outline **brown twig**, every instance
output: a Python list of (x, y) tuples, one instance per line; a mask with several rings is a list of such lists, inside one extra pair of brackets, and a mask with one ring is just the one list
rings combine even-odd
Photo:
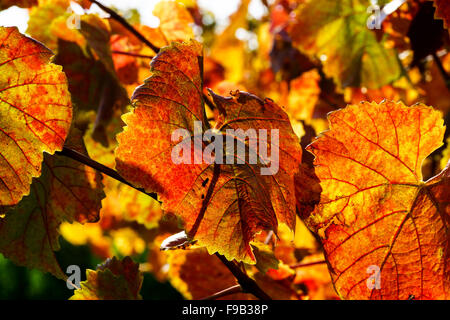
[(130, 56), (139, 58), (152, 59), (153, 59), (153, 56), (137, 54), (138, 53), (127, 52), (115, 50), (112, 50), (111, 53), (113, 54), (117, 54)]
[(433, 59), (437, 66), (443, 78), (445, 83), (448, 90), (450, 90), (450, 76), (445, 69), (440, 59), (436, 53), (437, 52), (433, 52), (432, 55)]
[(312, 262), (302, 263), (295, 264), (288, 266), (291, 268), (299, 268), (311, 266), (316, 265), (323, 264), (327, 262), (324, 260), (319, 260), (321, 261), (316, 261)]
[(254, 280), (249, 277), (232, 261), (227, 260), (225, 257), (217, 253), (215, 254), (230, 271), (234, 276), (236, 278), (242, 289), (242, 292), (247, 293), (253, 294), (253, 295), (261, 300), (272, 300), (270, 296), (265, 293), (258, 285)]
[(211, 110), (214, 110), (215, 109), (215, 105), (214, 104), (208, 97), (204, 92), (203, 94), (203, 99), (206, 104), (207, 105), (208, 105)]
[(74, 150), (64, 147), (62, 151), (57, 152), (57, 154), (63, 155), (90, 167), (112, 178), (133, 188), (151, 197), (157, 201), (157, 195), (153, 193), (148, 193), (144, 190), (136, 187), (126, 180), (116, 171)]
[(141, 41), (149, 47), (156, 53), (158, 53), (160, 49), (160, 48), (154, 45), (132, 26), (121, 16), (118, 14), (113, 10), (109, 8), (95, 0), (89, 0), (90, 2), (95, 4), (101, 8), (104, 11), (109, 14), (114, 19), (120, 23), (127, 29), (132, 33)]
[(241, 285), (237, 284), (237, 285), (230, 287), (214, 294), (204, 298), (200, 299), (201, 300), (214, 300), (222, 297), (227, 296), (232, 294), (241, 293), (242, 291)]

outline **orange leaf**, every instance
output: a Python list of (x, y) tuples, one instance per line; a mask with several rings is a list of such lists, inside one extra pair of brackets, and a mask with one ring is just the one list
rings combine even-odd
[[(199, 121), (204, 129), (211, 125), (205, 119), (202, 92), (202, 49), (199, 43), (192, 41), (188, 43), (174, 43), (162, 50), (152, 62), (152, 76), (141, 86), (137, 88), (133, 96), (137, 107), (122, 118), (128, 127), (117, 138), (119, 145), (116, 151), (116, 166), (120, 174), (137, 186), (145, 188), (148, 192), (158, 192), (165, 211), (175, 213), (183, 219), (188, 236), (194, 238), (207, 247), (210, 253), (218, 252), (230, 259), (236, 259), (254, 264), (255, 260), (249, 242), (262, 230), (277, 230), (278, 223), (286, 223), (292, 230), (295, 225), (295, 200), (293, 178), (298, 168), (301, 157), (299, 142), (293, 132), (286, 113), (269, 99), (262, 100), (246, 92), (237, 92), (231, 97), (224, 98), (211, 92), (217, 108), (222, 113), (215, 130), (223, 136), (226, 129), (265, 129), (269, 133), (273, 129), (279, 130), (279, 171), (273, 175), (260, 175), (261, 164), (210, 164), (206, 161), (199, 164), (173, 164), (172, 149), (176, 144), (171, 139), (173, 130), (183, 128), (194, 134), (194, 121)], [(269, 144), (270, 139), (260, 137), (259, 144)], [(257, 152), (250, 146), (250, 152)], [(238, 155), (231, 154), (233, 160)]]
[(448, 236), (450, 179), (448, 167), (438, 176), (426, 182), (422, 181), (421, 165), (425, 158), (442, 144), (444, 129), (441, 113), (421, 104), (410, 107), (394, 102), (354, 104), (329, 115), (330, 128), (308, 147), (315, 155), (316, 173), (323, 191), (318, 207), (307, 219), (310, 226), (316, 230), (322, 238), (335, 288), (341, 297), (351, 299), (407, 299), (413, 295), (416, 299), (449, 299), (450, 278), (447, 271), (450, 259), (447, 249), (450, 241)]
[(107, 259), (104, 264), (100, 265), (96, 270), (86, 270), (87, 280), (81, 283), (81, 288), (76, 290), (70, 300), (141, 300), (142, 298), (139, 293), (142, 285), (143, 276), (139, 271), (139, 264), (133, 262), (131, 258), (127, 257), (120, 261), (114, 257), (111, 259)]
[(72, 120), (72, 106), (66, 77), (59, 66), (49, 63), (53, 53), (41, 44), (23, 35), (14, 27), (10, 28), (0, 27), (0, 173), (0, 212), (5, 210), (1, 208), (17, 204), (22, 197), (29, 193), (31, 179), (40, 175), (43, 152), (53, 153), (62, 148)]

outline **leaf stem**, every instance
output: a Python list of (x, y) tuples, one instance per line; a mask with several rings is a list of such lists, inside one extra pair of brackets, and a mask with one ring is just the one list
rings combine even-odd
[(154, 193), (147, 193), (144, 189), (136, 187), (126, 180), (116, 171), (102, 164), (101, 164), (94, 160), (76, 151), (64, 146), (62, 151), (57, 152), (57, 154), (63, 155), (90, 167), (112, 178), (133, 188), (151, 197), (157, 201), (157, 195)]
[(200, 299), (201, 300), (213, 300), (226, 296), (233, 294), (240, 293), (242, 292), (242, 288), (240, 284), (236, 284), (238, 285), (233, 286), (218, 292), (210, 296)]
[(160, 48), (154, 45), (132, 26), (121, 16), (118, 14), (113, 10), (107, 7), (99, 2), (95, 0), (89, 0), (90, 2), (95, 4), (101, 8), (104, 11), (109, 14), (110, 14), (111, 18), (112, 18), (117, 21), (121, 24), (132, 33), (141, 41), (149, 47), (156, 53), (160, 52)]
[(225, 257), (217, 253), (215, 254), (230, 271), (234, 275), (242, 289), (242, 292), (246, 293), (250, 293), (261, 300), (272, 300), (270, 296), (265, 293), (258, 285), (254, 280), (249, 277), (232, 261), (227, 260)]
[(323, 264), (327, 262), (325, 260), (321, 260), (319, 261), (310, 262), (304, 263), (299, 263), (291, 265), (290, 264), (290, 268), (299, 268), (311, 266), (316, 265)]
[(128, 52), (113, 50), (110, 52), (113, 54), (125, 55), (139, 58), (152, 59), (153, 59), (153, 56), (137, 54), (137, 53)]
[(432, 55), (433, 59), (437, 66), (445, 82), (447, 89), (449, 89), (450, 91), (450, 76), (446, 71), (440, 59), (436, 53), (437, 52), (433, 52)]

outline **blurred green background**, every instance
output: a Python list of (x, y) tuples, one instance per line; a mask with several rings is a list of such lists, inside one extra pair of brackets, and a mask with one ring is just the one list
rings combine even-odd
[[(29, 269), (17, 266), (0, 254), (0, 300), (19, 299), (58, 300), (66, 300), (73, 295), (73, 290), (67, 289), (65, 282), (47, 273), (41, 272), (35, 269)], [(85, 269), (96, 269), (97, 265), (103, 262), (91, 254), (91, 252), (88, 246), (74, 246), (63, 239), (60, 239), (61, 249), (56, 252), (57, 258), (64, 270), (69, 265), (77, 264), (81, 269), (82, 273), (81, 282), (86, 279)], [(144, 300), (178, 300), (183, 298), (168, 282), (164, 283), (159, 283), (150, 273), (144, 273), (144, 279), (142, 288), (140, 292)], [(139, 257), (132, 257), (137, 262), (145, 262), (146, 252)]]

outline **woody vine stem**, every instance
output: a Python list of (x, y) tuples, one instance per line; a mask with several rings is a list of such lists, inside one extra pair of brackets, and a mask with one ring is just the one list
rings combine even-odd
[[(235, 277), (239, 285), (230, 287), (210, 296), (203, 299), (214, 299), (239, 292), (249, 293), (262, 300), (271, 300), (270, 296), (263, 291), (255, 281), (246, 274), (236, 262), (227, 260), (224, 256), (216, 253), (216, 255)], [(101, 164), (85, 155), (64, 146), (63, 150), (56, 153), (65, 156), (90, 167), (143, 193), (157, 200), (156, 194), (152, 193), (148, 193), (144, 190), (136, 187), (125, 179), (116, 171), (108, 167)], [(140, 40), (157, 54), (161, 49), (154, 45), (132, 26), (122, 17), (114, 11), (95, 0), (88, 0), (92, 3), (95, 4), (111, 16), (110, 17), (120, 23)], [(205, 94), (202, 95), (206, 104), (212, 108), (215, 107)]]

